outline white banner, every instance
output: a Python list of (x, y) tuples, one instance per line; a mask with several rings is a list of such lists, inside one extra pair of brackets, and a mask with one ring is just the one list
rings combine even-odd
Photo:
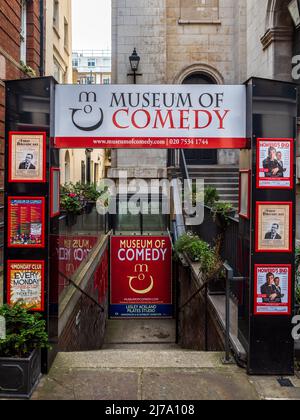
[(55, 137), (55, 147), (143, 148), (242, 148), (246, 146), (246, 86), (198, 85), (166, 85), (160, 86), (124, 85), (57, 85), (56, 90)]

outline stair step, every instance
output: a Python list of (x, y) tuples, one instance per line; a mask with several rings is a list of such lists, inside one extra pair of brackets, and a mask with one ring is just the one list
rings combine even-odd
[(185, 368), (196, 369), (222, 367), (221, 358), (223, 354), (219, 353), (199, 352), (179, 349), (181, 350), (159, 351), (143, 351), (121, 350), (105, 350), (93, 352), (73, 353), (59, 353), (55, 362), (55, 368), (60, 369), (99, 369), (104, 368), (108, 369), (113, 368), (117, 369), (128, 368), (139, 368), (143, 369), (152, 368)]

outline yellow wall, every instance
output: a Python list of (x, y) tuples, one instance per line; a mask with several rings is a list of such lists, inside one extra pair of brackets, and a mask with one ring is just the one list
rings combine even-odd
[[(53, 19), (54, 15), (54, 0), (46, 0), (46, 76), (53, 76), (61, 83), (72, 83), (72, 0), (57, 0), (59, 5), (59, 13), (58, 18), (55, 24)], [(68, 29), (65, 37), (65, 24), (68, 24)], [(57, 68), (60, 67), (60, 74), (58, 77)]]
[[(86, 153), (85, 149), (70, 149), (66, 150), (61, 150), (60, 153), (61, 182), (62, 185), (69, 182), (75, 183), (77, 182), (81, 182), (81, 162), (84, 162), (86, 165)], [(91, 179), (94, 183), (94, 164), (98, 164), (98, 176), (96, 180), (96, 184), (99, 184), (101, 180), (105, 177), (105, 152), (103, 149), (95, 149), (91, 154), (91, 159), (92, 163), (91, 167)], [(68, 154), (70, 163), (66, 165), (68, 161), (67, 154)]]

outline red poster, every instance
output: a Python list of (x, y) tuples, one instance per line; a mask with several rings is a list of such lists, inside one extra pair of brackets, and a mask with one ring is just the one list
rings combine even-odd
[(44, 248), (45, 244), (45, 199), (41, 197), (9, 197), (8, 202), (8, 247), (19, 248)]
[(127, 237), (124, 236), (120, 237), (112, 237), (111, 243), (111, 317), (159, 317), (172, 316), (172, 249), (171, 242), (169, 237), (139, 237), (135, 236)]
[(292, 299), (292, 269), (291, 265), (255, 265), (255, 294), (254, 311), (255, 315), (291, 315)]

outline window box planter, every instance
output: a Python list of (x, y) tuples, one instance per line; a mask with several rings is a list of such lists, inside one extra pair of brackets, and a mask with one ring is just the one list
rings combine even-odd
[(20, 359), (18, 358), (0, 358), (0, 398), (15, 398), (30, 399), (41, 378), (41, 350), (34, 350), (29, 358)]

